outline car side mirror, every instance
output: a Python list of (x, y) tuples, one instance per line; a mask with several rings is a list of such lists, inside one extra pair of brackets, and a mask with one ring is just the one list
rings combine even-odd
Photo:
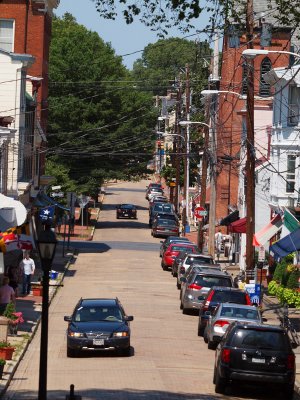
[(129, 321), (127, 322), (132, 321), (134, 320), (134, 317), (132, 316), (125, 316), (124, 320), (125, 318), (125, 321)]
[(64, 316), (64, 321), (69, 322), (73, 321), (72, 320), (71, 316)]

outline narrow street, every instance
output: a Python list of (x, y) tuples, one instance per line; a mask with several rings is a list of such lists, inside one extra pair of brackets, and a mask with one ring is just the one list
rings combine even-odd
[[(228, 392), (228, 397), (215, 395), (212, 381), (214, 354), (197, 334), (197, 315), (183, 315), (179, 308), (179, 295), (174, 279), (169, 272), (163, 271), (160, 265), (159, 250), (160, 240), (152, 238), (148, 226), (148, 203), (145, 199), (146, 180), (138, 183), (120, 183), (111, 185), (108, 189), (93, 242), (77, 243), (79, 253), (64, 280), (64, 286), (59, 290), (50, 307), (48, 377), (48, 399), (65, 399), (71, 383), (75, 385), (75, 393), (82, 396), (82, 400), (93, 399), (135, 400), (162, 399), (193, 399), (210, 400), (223, 398), (238, 399), (274, 399), (274, 392), (261, 393), (244, 386)], [(131, 323), (132, 333), (132, 356), (127, 358), (118, 356), (114, 352), (92, 353), (72, 359), (66, 357), (66, 343), (65, 332), (67, 325), (63, 319), (64, 315), (70, 315), (79, 297), (116, 297), (120, 299), (128, 315), (133, 315), (135, 320)], [(4, 398), (10, 400), (36, 399), (38, 386), (40, 329), (30, 345), (16, 373)], [(115, 206), (122, 202), (135, 203), (138, 207), (138, 220), (117, 220)]]

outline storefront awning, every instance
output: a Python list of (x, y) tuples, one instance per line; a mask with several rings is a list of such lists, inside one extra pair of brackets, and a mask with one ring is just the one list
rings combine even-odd
[(245, 217), (231, 223), (228, 227), (230, 232), (233, 233), (246, 233), (246, 217)]
[(281, 228), (283, 224), (283, 222), (280, 215), (276, 215), (266, 226), (256, 233), (254, 234), (253, 239), (253, 246), (262, 246), (270, 240)]
[(239, 219), (239, 212), (240, 211), (236, 210), (234, 211), (220, 221), (220, 225), (223, 226), (227, 226), (236, 221)]
[(271, 246), (270, 247), (270, 251), (274, 254), (274, 258), (277, 259), (284, 257), (289, 254), (295, 251), (300, 250), (300, 227), (299, 229), (286, 236), (282, 239), (278, 241)]

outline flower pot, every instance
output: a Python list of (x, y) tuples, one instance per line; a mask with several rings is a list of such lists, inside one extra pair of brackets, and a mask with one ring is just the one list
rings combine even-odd
[(43, 292), (43, 288), (41, 287), (34, 287), (32, 288), (33, 296), (42, 296)]
[(2, 347), (4, 348), (0, 348), (0, 358), (2, 358), (6, 360), (11, 360), (12, 358), (13, 353), (15, 349), (14, 347)]

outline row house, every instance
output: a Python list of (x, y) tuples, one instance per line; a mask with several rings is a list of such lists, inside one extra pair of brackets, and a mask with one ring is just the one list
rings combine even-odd
[(14, 132), (8, 138), (1, 141), (1, 146), (6, 148), (1, 154), (1, 168), (0, 172), (1, 178), (1, 192), (18, 199), (26, 205), (30, 202), (31, 196), (37, 191), (40, 184), (40, 176), (44, 173), (45, 161), (46, 134), (48, 110), (48, 85), (49, 51), (53, 10), (59, 6), (59, 0), (1, 0), (0, 5), (0, 124), (3, 118), (11, 122), (5, 125)]

